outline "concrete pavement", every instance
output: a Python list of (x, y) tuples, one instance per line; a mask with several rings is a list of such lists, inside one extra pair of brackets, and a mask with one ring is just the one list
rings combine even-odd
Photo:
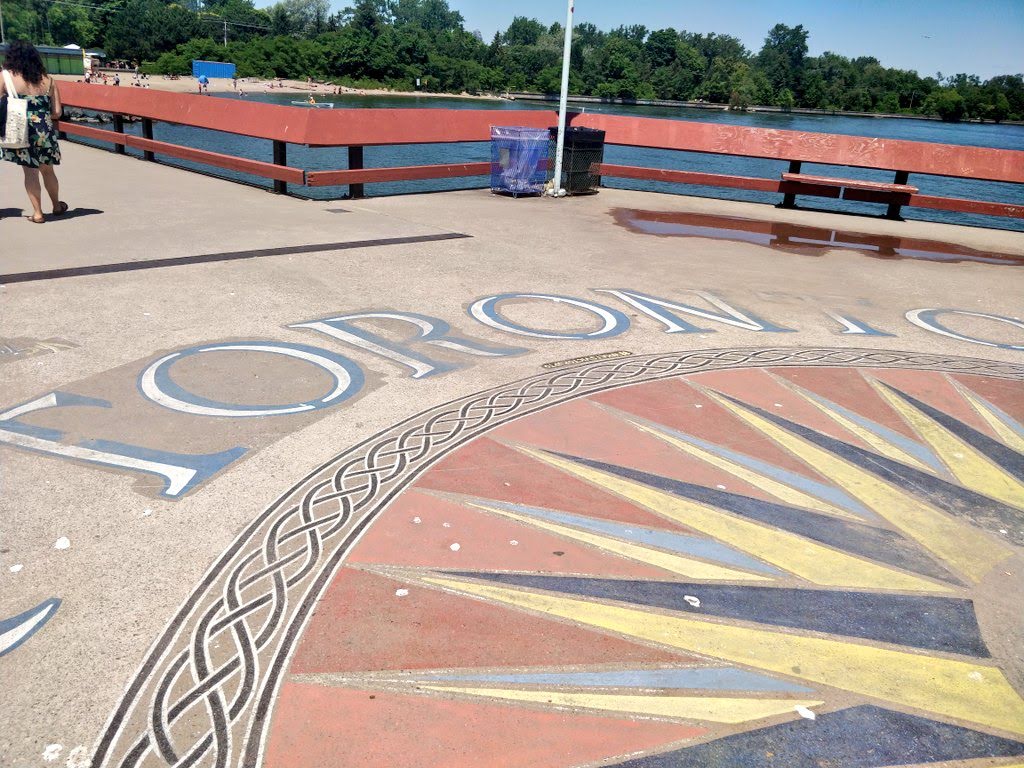
[(571, 200), (510, 199), (472, 192), (335, 202), (303, 201), (68, 144), (61, 187), (76, 214), (38, 227), (9, 214), (23, 204), (17, 168), (0, 167), (0, 275), (13, 275), (0, 294), (0, 765), (143, 765), (353, 765), (800, 765), (838, 754), (842, 765), (917, 764), (942, 760), (1004, 766), (1020, 762), (1024, 729), (1021, 599), (1023, 367), (1022, 234), (611, 190)]

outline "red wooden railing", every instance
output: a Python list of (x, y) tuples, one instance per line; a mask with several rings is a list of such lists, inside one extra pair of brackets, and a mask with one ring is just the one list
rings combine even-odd
[[(548, 110), (365, 109), (321, 110), (124, 87), (111, 87), (62, 82), (59, 89), (65, 106), (114, 114), (115, 131), (102, 130), (63, 120), (60, 127), (67, 134), (113, 143), (122, 153), (125, 146), (141, 149), (149, 160), (158, 154), (273, 179), (276, 192), (286, 191), (286, 185), (325, 186), (348, 185), (352, 196), (361, 196), (363, 184), (486, 175), (491, 171), (487, 162), (380, 168), (363, 168), (363, 146), (473, 142), (488, 141), (492, 125), (513, 123), (542, 129), (556, 123), (556, 114)], [(1020, 151), (735, 126), (720, 124), (585, 113), (571, 116), (572, 125), (604, 130), (607, 144), (789, 161), (791, 172), (798, 172), (801, 162), (895, 171), (897, 184), (905, 184), (910, 173), (1024, 184), (1024, 152)], [(784, 194), (789, 202), (796, 193), (840, 197), (839, 187), (777, 179), (605, 164), (596, 169), (605, 176), (745, 189)], [(153, 122), (167, 122), (270, 140), (274, 146), (272, 162), (258, 161), (152, 140)], [(964, 212), (1024, 218), (1024, 205), (913, 194), (894, 195), (880, 189), (843, 188), (843, 199), (893, 203)], [(321, 147), (348, 147), (349, 169), (309, 171), (287, 165), (287, 144)], [(117, 131), (122, 114), (142, 118), (143, 137), (126, 135)]]

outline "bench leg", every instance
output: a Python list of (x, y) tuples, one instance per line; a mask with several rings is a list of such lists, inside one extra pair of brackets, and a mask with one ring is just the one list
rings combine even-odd
[[(783, 200), (779, 207), (792, 209), (795, 208), (796, 197), (796, 193), (785, 193)], [(788, 173), (800, 173), (801, 167), (801, 161), (790, 161)]]
[[(900, 214), (902, 203), (889, 203), (887, 208), (886, 217), (887, 219), (902, 221)], [(909, 177), (909, 172), (901, 171), (897, 171), (894, 180), (894, 184), (907, 184)]]

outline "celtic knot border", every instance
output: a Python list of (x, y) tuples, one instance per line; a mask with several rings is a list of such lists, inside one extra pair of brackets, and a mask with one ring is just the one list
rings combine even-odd
[(110, 719), (97, 747), (92, 767), (157, 765), (176, 766), (258, 767), (280, 677), (316, 601), (355, 542), (391, 500), (434, 463), (468, 441), (510, 421), (567, 401), (625, 385), (713, 370), (771, 366), (896, 367), (1024, 380), (1024, 365), (928, 353), (832, 348), (734, 348), (644, 355), (565, 368), (475, 394), (426, 410), (342, 453), (308, 475), (248, 525), (208, 571), (149, 652)]

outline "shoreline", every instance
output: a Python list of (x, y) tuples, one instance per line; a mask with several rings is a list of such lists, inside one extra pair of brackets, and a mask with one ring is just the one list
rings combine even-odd
[[(487, 94), (451, 93), (424, 91), (401, 91), (382, 88), (359, 89), (345, 86), (288, 79), (239, 78), (237, 91), (230, 79), (215, 78), (209, 81), (208, 94), (236, 93), (242, 95), (274, 93), (322, 96), (391, 96), (409, 98), (465, 99), (484, 101), (521, 101), (541, 103), (558, 103), (558, 95), (520, 92), (508, 92), (501, 95)], [(810, 115), (942, 122), (938, 116), (863, 112), (794, 107), (788, 110), (772, 105), (753, 105), (739, 112), (779, 114)], [(569, 104), (621, 106), (639, 106), (672, 109), (692, 109), (729, 112), (729, 104), (704, 102), (636, 99), (607, 99), (591, 96), (569, 95)], [(191, 76), (181, 76), (175, 80), (163, 75), (152, 75), (144, 82), (150, 89), (178, 93), (197, 94), (197, 80)], [(1024, 126), (1024, 121), (1005, 120), (999, 123), (977, 120), (961, 120), (959, 124), (1000, 125)], [(133, 72), (108, 70), (108, 77), (115, 73), (122, 75), (122, 87), (134, 87)], [(60, 81), (82, 82), (82, 76), (55, 74), (54, 79)]]
[[(425, 91), (399, 91), (381, 88), (365, 89), (289, 79), (239, 78), (237, 91), (231, 79), (214, 78), (209, 81), (208, 93), (242, 93), (246, 94), (265, 93), (277, 93), (322, 96), (351, 95), (417, 97), (467, 99), (486, 101), (505, 101), (500, 96), (484, 95), (441, 93)], [(149, 89), (178, 93), (198, 94), (198, 84), (193, 76), (181, 76), (175, 80), (163, 75), (150, 75), (141, 83), (148, 84)], [(121, 75), (121, 87), (135, 88), (134, 72), (129, 71), (105, 70), (112, 83), (113, 74)], [(82, 82), (83, 76), (54, 74), (54, 79), (59, 81)]]

